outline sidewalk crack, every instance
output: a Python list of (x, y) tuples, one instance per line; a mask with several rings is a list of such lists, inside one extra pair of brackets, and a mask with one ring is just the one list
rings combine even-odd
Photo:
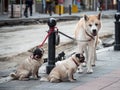
[(120, 81), (120, 79), (116, 80), (118, 81), (113, 82), (108, 85), (105, 86), (98, 90), (102, 90), (116, 83)]

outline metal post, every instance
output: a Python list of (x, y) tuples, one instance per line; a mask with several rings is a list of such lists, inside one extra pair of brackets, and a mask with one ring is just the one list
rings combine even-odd
[(117, 0), (117, 13), (115, 15), (115, 21), (116, 19), (115, 24), (115, 41), (114, 50), (116, 51), (120, 50), (120, 29), (119, 31), (120, 27), (120, 23), (119, 18), (120, 20), (120, 0)]
[(69, 15), (71, 15), (71, 5), (69, 5)]
[(1, 4), (0, 2), (1, 6), (0, 4), (1, 8), (0, 6), (1, 11), (0, 9), (2, 15), (3, 13), (3, 0), (1, 0)]
[(11, 2), (11, 18), (13, 18), (13, 2)]
[(22, 17), (22, 0), (20, 0), (20, 17)]
[(42, 13), (44, 13), (44, 7), (43, 0), (42, 1)]
[[(48, 63), (47, 68), (46, 66), (47, 72), (45, 73), (49, 74), (54, 67), (55, 65), (55, 37), (56, 39), (55, 35), (55, 31), (53, 31), (50, 35), (48, 39)], [(54, 29), (54, 28), (56, 24), (56, 20), (53, 18), (51, 18), (48, 20), (49, 32)]]
[(52, 5), (50, 5), (49, 11), (49, 15), (52, 16)]
[(120, 17), (120, 13), (116, 13), (115, 16), (116, 21), (115, 22), (115, 41), (114, 50), (118, 51), (119, 49), (120, 51), (120, 20), (119, 22)]
[(59, 15), (61, 15), (61, 5), (59, 5)]
[(117, 11), (120, 12), (120, 0), (117, 0)]

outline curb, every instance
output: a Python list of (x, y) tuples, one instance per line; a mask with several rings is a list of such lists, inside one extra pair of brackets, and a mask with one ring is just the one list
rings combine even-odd
[[(5, 20), (1, 20), (0, 23), (0, 27), (7, 26), (21, 25), (37, 24), (42, 23), (47, 23), (48, 19), (51, 18), (51, 17), (51, 16), (48, 16), (49, 17), (35, 18), (17, 18)], [(63, 16), (53, 16), (52, 15), (52, 18), (56, 18), (57, 22), (67, 21), (74, 20), (78, 20), (84, 15), (77, 16), (79, 15), (67, 15)], [(107, 15), (103, 14), (102, 17), (103, 18), (107, 19), (112, 18), (115, 16), (113, 14), (109, 15)]]

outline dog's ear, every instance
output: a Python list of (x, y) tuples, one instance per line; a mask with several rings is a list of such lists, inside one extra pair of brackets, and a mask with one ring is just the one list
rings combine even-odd
[(45, 50), (42, 48), (38, 48), (41, 50), (42, 54), (44, 54)]
[(79, 53), (75, 55), (77, 56), (76, 57), (80, 59), (80, 53)]
[(101, 18), (101, 12), (100, 12), (97, 17), (98, 17), (98, 20), (102, 19)]
[(84, 15), (85, 22), (86, 21), (90, 20), (88, 19), (90, 18), (86, 15)]

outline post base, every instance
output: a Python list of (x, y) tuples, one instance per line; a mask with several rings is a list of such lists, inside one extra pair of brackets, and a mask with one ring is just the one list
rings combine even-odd
[(115, 44), (114, 47), (115, 52), (116, 51), (120, 51), (120, 44)]
[(50, 65), (46, 66), (46, 73), (49, 74), (54, 67), (56, 65)]

